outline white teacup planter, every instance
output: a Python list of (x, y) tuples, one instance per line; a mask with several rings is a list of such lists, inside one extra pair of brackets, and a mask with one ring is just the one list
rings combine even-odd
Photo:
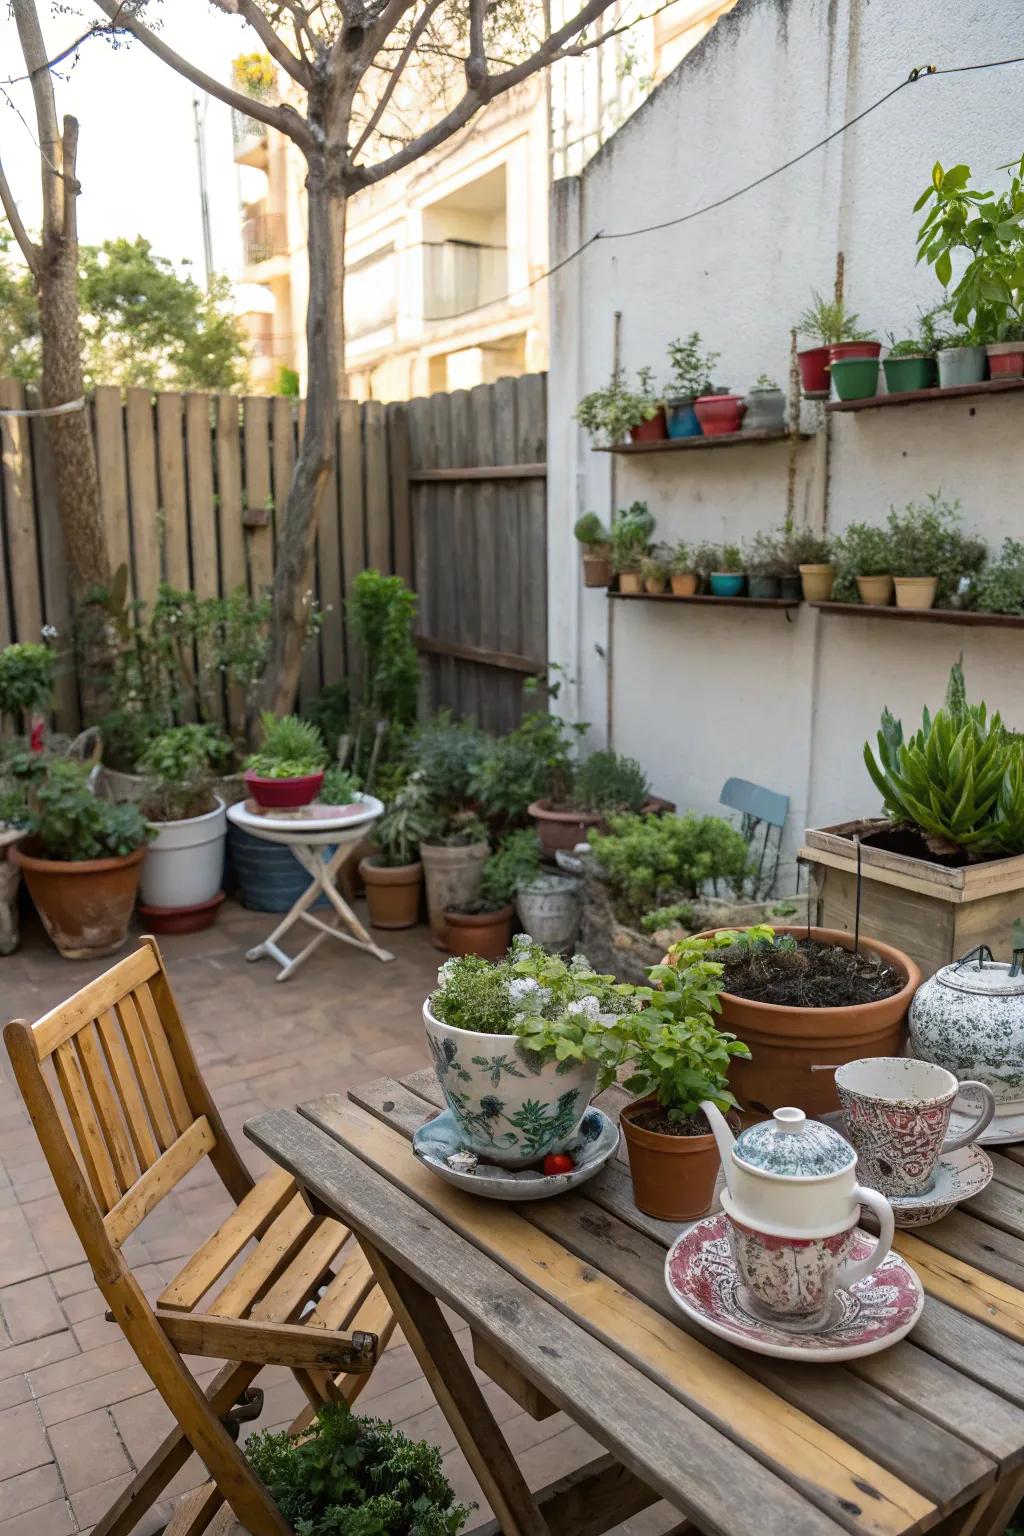
[(596, 1062), (544, 1062), (522, 1047), (516, 1034), (478, 1033), (446, 1025), (432, 1014), (429, 998), (422, 1007), (427, 1039), (438, 1080), (448, 1106), (462, 1130), (468, 1147), (484, 1160), (510, 1168), (533, 1163), (572, 1144), (596, 1088), (598, 1069)]

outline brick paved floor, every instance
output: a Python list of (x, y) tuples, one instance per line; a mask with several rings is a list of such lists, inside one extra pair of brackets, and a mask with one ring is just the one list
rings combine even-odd
[[(104, 1307), (43, 1161), (7, 1061), (0, 1049), (0, 1536), (65, 1536), (88, 1531), (167, 1431), (171, 1418), (117, 1327), (103, 1318)], [(203, 1071), (247, 1162), (258, 1175), (266, 1160), (241, 1134), (242, 1123), (256, 1113), (386, 1074), (403, 1075), (425, 1064), (419, 1005), (436, 972), (437, 959), (423, 928), (386, 937), (397, 958), (389, 965), (326, 944), (286, 985), (276, 986), (271, 961), (247, 965), (243, 951), (266, 933), (270, 919), (228, 903), (216, 928), (202, 935), (164, 939), (162, 950)], [(125, 1248), (147, 1293), (153, 1297), (231, 1207), (211, 1168), (204, 1164), (151, 1214)], [(486, 1506), (408, 1346), (398, 1339), (386, 1353), (359, 1405), (442, 1447), (457, 1494)], [(81, 986), (101, 967), (62, 961), (33, 923), (16, 955), (0, 960), (0, 1015), (34, 1018)], [(538, 1424), (488, 1381), (484, 1389), (533, 1488), (542, 1486), (596, 1454), (594, 1443), (561, 1414)], [(283, 1427), (303, 1401), (288, 1371), (268, 1368), (259, 1379), (266, 1395), (262, 1427)], [(629, 1524), (629, 1536), (662, 1530), (674, 1521), (667, 1506), (659, 1505)], [(202, 1469), (194, 1457), (168, 1491), (178, 1495), (202, 1481)], [(142, 1536), (163, 1527), (170, 1507), (163, 1503), (137, 1528)], [(196, 1375), (205, 1383), (215, 1365), (202, 1361)]]

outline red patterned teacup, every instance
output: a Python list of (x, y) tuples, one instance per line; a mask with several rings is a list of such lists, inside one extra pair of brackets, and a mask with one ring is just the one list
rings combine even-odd
[[(931, 1186), (941, 1154), (969, 1144), (988, 1126), (996, 1110), (992, 1092), (980, 1082), (958, 1080), (952, 1073), (932, 1063), (904, 1057), (876, 1057), (851, 1062), (836, 1070), (835, 1079), (849, 1137), (858, 1155), (858, 1178), (889, 1197), (920, 1194)], [(953, 1102), (964, 1087), (975, 1091), (982, 1100), (982, 1109), (975, 1123), (962, 1135), (950, 1139), (947, 1134)]]

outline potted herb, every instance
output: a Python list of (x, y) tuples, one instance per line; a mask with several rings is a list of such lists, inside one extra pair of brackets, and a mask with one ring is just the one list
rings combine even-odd
[(611, 447), (621, 443), (627, 434), (633, 442), (664, 439), (667, 434), (664, 406), (652, 386), (652, 369), (642, 368), (637, 372), (638, 388), (634, 390), (627, 389), (625, 370), (619, 367), (614, 369), (609, 384), (585, 396), (577, 408), (575, 419), (601, 446)]
[(477, 895), (474, 899), (450, 906), (445, 914), (449, 948), (454, 955), (476, 954), (490, 960), (498, 960), (510, 946), (515, 899), (518, 889), (536, 875), (540, 861), (540, 848), (536, 835), (531, 831), (521, 830), (511, 834), (484, 863)]
[(786, 404), (784, 395), (776, 380), (762, 372), (746, 396), (743, 423), (743, 431), (776, 431), (784, 429), (786, 422)]
[(754, 537), (744, 551), (744, 564), (747, 575), (748, 597), (765, 599), (778, 599), (781, 594), (781, 577), (784, 566), (784, 558), (780, 540), (777, 535), (761, 532)]
[(364, 882), (372, 927), (386, 929), (402, 929), (415, 926), (419, 920), (423, 879), (423, 864), (419, 854), (419, 844), (432, 831), (432, 820), (421, 787), (409, 783), (398, 793), (373, 828), (373, 851), (360, 859), (359, 872)]
[(693, 570), (698, 578), (698, 587), (703, 591), (709, 587), (711, 571), (719, 566), (720, 560), (720, 546), (707, 541), (702, 541), (692, 548), (690, 555), (690, 562)]
[(939, 599), (947, 603), (961, 581), (979, 569), (984, 560), (985, 546), (965, 537), (959, 527), (961, 519), (958, 503), (945, 503), (937, 493), (930, 493), (922, 503), (908, 503), (902, 512), (891, 506), (887, 522), (897, 607), (930, 608)]
[(893, 591), (893, 552), (890, 536), (886, 529), (862, 522), (850, 523), (833, 544), (833, 556), (837, 570), (837, 589), (841, 583), (855, 580), (861, 603), (866, 605), (885, 606), (891, 602)]
[(582, 559), (584, 586), (607, 588), (611, 579), (612, 571), (610, 555), (610, 534), (596, 513), (589, 512), (582, 515), (575, 524), (574, 536), (583, 548)]
[(982, 612), (1024, 615), (1024, 542), (1008, 537), (1003, 543), (999, 558), (984, 567), (977, 579), (972, 592), (973, 606)]
[(261, 715), (263, 738), (260, 750), (247, 758), (244, 767), (245, 784), (258, 805), (266, 808), (289, 809), (306, 805), (316, 798), (322, 786), (327, 753), (323, 739), (316, 726), (293, 715), (276, 717), (269, 711)]
[(261, 1431), (247, 1439), (245, 1456), (277, 1504), (289, 1528), (319, 1536), (342, 1532), (385, 1533), (403, 1536), (458, 1536), (470, 1515), (470, 1507), (458, 1503), (443, 1470), (440, 1450), (424, 1441), (412, 1441), (386, 1421), (354, 1415), (344, 1402), (321, 1405), (310, 1425), (301, 1434)]
[(552, 783), (552, 795), (529, 804), (529, 810), (546, 855), (551, 858), (560, 850), (570, 850), (586, 839), (591, 829), (603, 827), (607, 816), (624, 812), (653, 814), (665, 807), (666, 802), (651, 797), (647, 777), (637, 761), (605, 749), (592, 754), (578, 765), (572, 763), (570, 775), (561, 779), (560, 786)]
[(550, 955), (524, 935), (517, 937), (507, 957), (493, 964), (473, 954), (450, 959), (439, 970), (438, 986), (424, 1004), (423, 1016), (432, 1060), (444, 1098), (471, 1150), (492, 1163), (526, 1168), (570, 1147), (597, 1086), (599, 1069), (606, 1053), (605, 1028), (615, 1017), (634, 1007), (635, 989), (593, 971), (584, 956), (576, 955), (569, 963)]
[(670, 569), (670, 554), (663, 546), (657, 546), (641, 562), (640, 572), (645, 592), (652, 595), (664, 594), (668, 584)]
[(669, 558), (669, 573), (671, 589), (674, 596), (685, 597), (694, 595), (698, 590), (699, 578), (691, 549), (684, 541), (679, 541), (671, 550)]
[(123, 945), (135, 900), (141, 866), (150, 829), (136, 804), (116, 804), (97, 798), (89, 788), (89, 765), (67, 759), (48, 762), (43, 778), (30, 789), (24, 845), (11, 847), (10, 858), (20, 869), (47, 932), (64, 958), (93, 959), (114, 953)]
[(486, 738), (474, 725), (455, 721), (443, 713), (420, 728), (410, 750), (410, 782), (422, 796), (430, 817), (427, 835), (420, 834), (419, 849), (423, 865), (431, 939), (437, 949), (448, 950), (446, 910), (476, 899), (484, 863), (489, 855), (488, 829), (478, 813), (474, 778), (485, 756)]
[(739, 546), (726, 544), (719, 550), (716, 562), (716, 568), (709, 572), (710, 588), (712, 595), (724, 597), (737, 597), (743, 594), (745, 583), (743, 556)]
[(704, 435), (711, 436), (732, 434), (740, 432), (742, 418), (746, 408), (744, 397), (723, 390), (700, 396), (695, 403), (694, 409)]
[(812, 302), (797, 321), (798, 332), (814, 344), (797, 353), (804, 395), (809, 398), (827, 399), (830, 387), (830, 363), (846, 358), (878, 358), (881, 349), (880, 344), (859, 328), (859, 316), (846, 311), (844, 299), (825, 300), (817, 290), (812, 290)]
[[(986, 379), (987, 357), (984, 337), (975, 325), (958, 325), (950, 329), (937, 330), (935, 341), (939, 388), (969, 387)], [(952, 309), (952, 301), (946, 300), (933, 314), (949, 315)]]
[(701, 435), (702, 429), (694, 408), (697, 398), (713, 393), (712, 377), (720, 354), (701, 352), (701, 334), (695, 330), (686, 340), (678, 339), (668, 344), (668, 353), (672, 374), (671, 382), (666, 386), (666, 404), (668, 435), (672, 438), (685, 438)]
[(613, 569), (618, 579), (618, 587), (621, 592), (636, 594), (643, 591), (642, 562), (649, 552), (651, 535), (655, 525), (655, 519), (644, 502), (634, 501), (628, 509), (620, 510), (613, 521), (611, 531), (611, 556)]
[(783, 543), (783, 557), (789, 569), (796, 568), (799, 574), (803, 599), (808, 602), (828, 601), (831, 597), (835, 574), (830, 541), (807, 528), (797, 529), (790, 528), (785, 535)]
[[(547, 810), (569, 797), (576, 773), (575, 746), (588, 727), (583, 722), (569, 722), (548, 707), (528, 711), (516, 728), (502, 737), (486, 742), (472, 771), (469, 786), (471, 799), (498, 838), (526, 825), (540, 809)], [(560, 692), (558, 681), (547, 684), (548, 703), (554, 705)]]
[(729, 1071), (734, 1058), (750, 1056), (749, 1048), (730, 1033), (718, 1030), (713, 1020), (721, 978), (721, 966), (709, 957), (708, 943), (689, 939), (677, 947), (674, 965), (655, 966), (649, 975), (658, 986), (642, 1011), (622, 1015), (609, 1025), (607, 1055), (615, 1063), (628, 1062), (633, 1070), (621, 1086), (640, 1097), (621, 1111), (620, 1122), (627, 1146), (635, 1203), (641, 1212), (663, 1220), (686, 1221), (709, 1211), (721, 1159), (700, 1102), (710, 1100), (726, 1113), (738, 1104), (729, 1084)]
[(882, 364), (887, 389), (890, 394), (928, 389), (935, 386), (937, 378), (934, 335), (928, 336), (910, 337), (897, 341), (890, 332), (888, 353)]
[(140, 807), (154, 834), (144, 858), (140, 880), (140, 911), (153, 931), (187, 933), (210, 927), (223, 900), (222, 880), (227, 823), (224, 801), (214, 794), (211, 785), (214, 766), (234, 750), (211, 727), (188, 723), (163, 732), (152, 741), (138, 765), (144, 784)]

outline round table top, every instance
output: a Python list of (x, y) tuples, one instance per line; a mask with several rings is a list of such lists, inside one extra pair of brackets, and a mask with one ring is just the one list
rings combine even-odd
[(241, 829), (270, 841), (302, 843), (315, 846), (337, 841), (344, 834), (362, 831), (383, 814), (384, 804), (373, 795), (362, 795), (347, 807), (322, 807), (317, 802), (289, 811), (263, 811), (256, 808), (253, 801), (249, 800), (230, 806), (227, 812), (229, 820)]

